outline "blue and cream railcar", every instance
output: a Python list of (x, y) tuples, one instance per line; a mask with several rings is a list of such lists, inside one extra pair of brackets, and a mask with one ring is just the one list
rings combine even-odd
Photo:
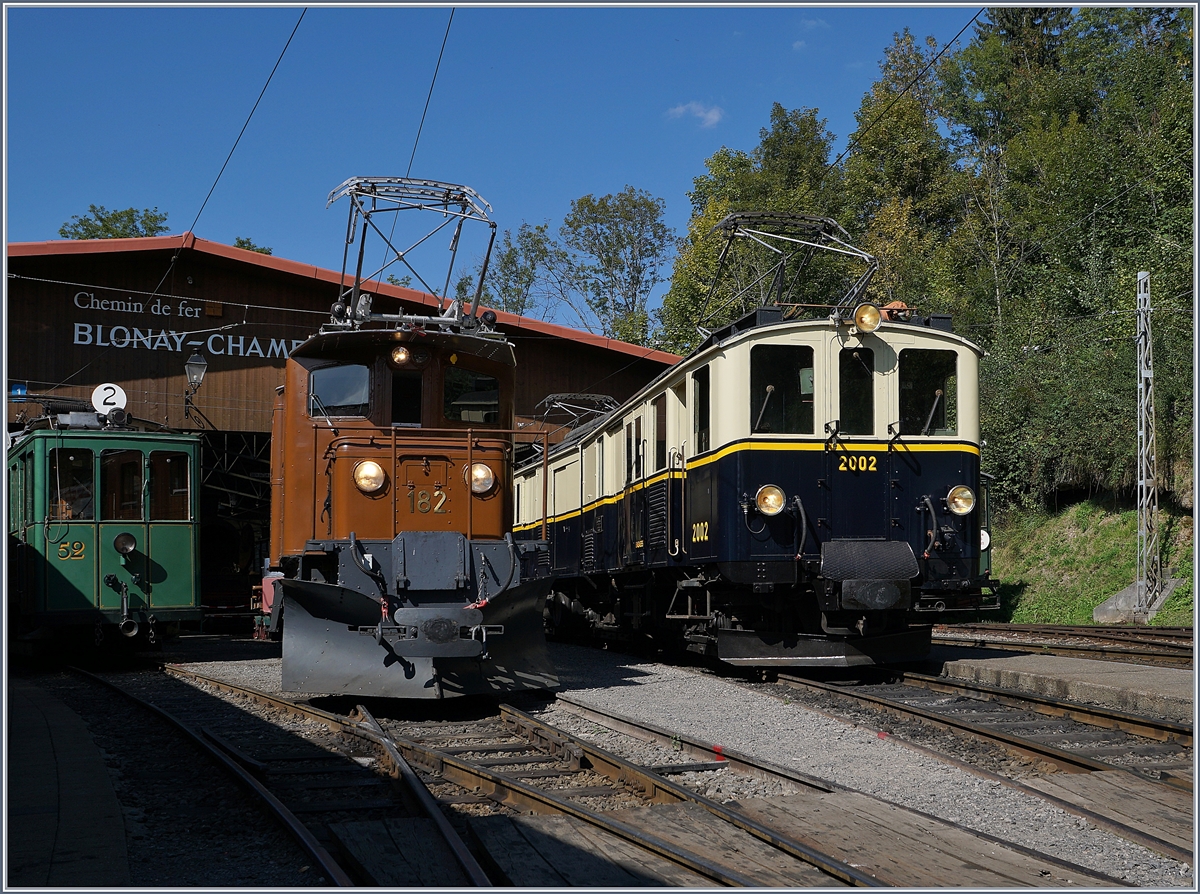
[(46, 639), (69, 630), (82, 631), (99, 642), (109, 633), (154, 640), (163, 626), (201, 620), (198, 554), (198, 487), (200, 440), (196, 435), (94, 427), (34, 429), (17, 438), (8, 451), (9, 515), (9, 626), (17, 641)]
[(924, 612), (977, 608), (994, 601), (986, 574), (981, 493), (977, 347), (951, 332), (946, 317), (902, 322), (866, 303), (850, 318), (784, 321), (781, 307), (766, 306), (709, 337), (699, 349), (605, 417), (573, 432), (541, 462), (518, 472), (516, 530), (534, 536), (546, 517), (557, 585), (547, 618), (553, 628), (585, 618), (593, 627), (636, 631), (741, 665), (863, 664), (917, 657), (929, 649), (929, 626), (916, 623)]

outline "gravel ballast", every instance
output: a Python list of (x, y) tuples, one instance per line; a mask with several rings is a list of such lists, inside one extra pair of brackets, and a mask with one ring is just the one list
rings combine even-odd
[[(909, 748), (894, 739), (756, 692), (707, 672), (660, 665), (617, 653), (554, 643), (551, 653), (559, 670), (562, 692), (583, 703), (669, 729), (685, 730), (689, 735), (878, 797), (1104, 873), (1142, 887), (1193, 886), (1192, 868), (1113, 835), (1040, 799), (981, 778)], [(745, 796), (731, 793), (720, 800)]]

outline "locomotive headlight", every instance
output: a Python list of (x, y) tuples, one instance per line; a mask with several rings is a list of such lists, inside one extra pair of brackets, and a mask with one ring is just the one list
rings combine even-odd
[(477, 495), (483, 495), (488, 493), (495, 487), (496, 481), (495, 473), (486, 463), (475, 462), (471, 466), (469, 471), (470, 491)]
[(758, 512), (765, 516), (776, 516), (783, 510), (786, 498), (782, 489), (774, 485), (764, 485), (756, 492), (755, 503)]
[(976, 500), (975, 495), (971, 489), (964, 485), (957, 485), (950, 490), (946, 498), (947, 508), (953, 513), (960, 516), (968, 515), (974, 508)]
[(410, 352), (408, 348), (404, 346), (396, 346), (391, 353), (391, 360), (396, 365), (404, 365), (408, 363), (410, 359)]
[(136, 549), (137, 543), (136, 538), (131, 534), (126, 532), (118, 534), (114, 539), (113, 544), (114, 549), (123, 556), (128, 555)]
[(880, 308), (873, 303), (865, 303), (858, 306), (854, 312), (854, 326), (859, 332), (866, 333), (874, 332), (880, 325), (882, 318)]
[(354, 467), (353, 476), (355, 485), (361, 492), (369, 494), (377, 492), (383, 487), (386, 481), (386, 475), (380, 464), (374, 461), (367, 460), (360, 462)]

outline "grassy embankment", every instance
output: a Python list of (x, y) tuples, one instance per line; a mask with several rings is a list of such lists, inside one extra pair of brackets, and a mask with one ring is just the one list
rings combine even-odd
[[(1014, 514), (993, 529), (993, 578), (999, 582), (1002, 604), (999, 614), (985, 613), (983, 619), (1019, 623), (1092, 624), (1092, 609), (1134, 581), (1137, 569), (1137, 508), (1115, 509), (1090, 499), (1055, 513)], [(1164, 575), (1184, 579), (1151, 623), (1163, 626), (1189, 626), (1193, 624), (1193, 516), (1178, 510), (1160, 508), (1159, 540), (1163, 551)]]

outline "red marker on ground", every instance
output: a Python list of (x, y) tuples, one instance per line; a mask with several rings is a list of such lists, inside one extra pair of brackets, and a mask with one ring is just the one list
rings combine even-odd
[(726, 760), (723, 754), (723, 746), (717, 745), (713, 745), (713, 751), (716, 756), (716, 761), (722, 761)]

